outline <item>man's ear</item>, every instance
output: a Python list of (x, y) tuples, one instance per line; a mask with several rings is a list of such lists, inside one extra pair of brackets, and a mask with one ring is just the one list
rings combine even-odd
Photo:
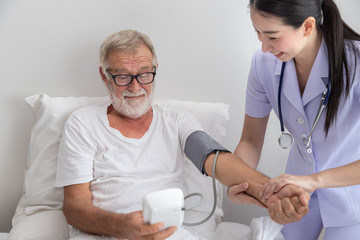
[(106, 77), (103, 69), (102, 66), (99, 66), (99, 72), (101, 76), (102, 79), (107, 86), (108, 82), (108, 81)]
[(303, 22), (302, 26), (304, 30), (304, 36), (310, 36), (313, 31), (315, 30), (316, 26), (316, 21), (314, 17), (309, 17)]

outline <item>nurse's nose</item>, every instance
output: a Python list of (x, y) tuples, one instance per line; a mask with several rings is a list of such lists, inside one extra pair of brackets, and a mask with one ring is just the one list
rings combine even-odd
[(268, 52), (270, 48), (270, 45), (266, 39), (266, 36), (261, 36), (263, 35), (259, 32), (257, 32), (257, 35), (258, 39), (262, 44), (262, 51), (264, 52)]
[(266, 41), (261, 41), (262, 43), (262, 51), (265, 52), (269, 52), (269, 51), (271, 47), (271, 45)]

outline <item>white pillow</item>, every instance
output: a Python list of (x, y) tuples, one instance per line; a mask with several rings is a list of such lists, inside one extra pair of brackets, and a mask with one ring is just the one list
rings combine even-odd
[[(70, 114), (77, 109), (89, 105), (97, 105), (110, 103), (109, 97), (50, 97), (45, 94), (36, 94), (25, 99), (35, 118), (35, 122), (31, 131), (31, 136), (28, 153), (28, 168), (25, 172), (24, 189), (24, 193), (18, 204), (16, 212), (13, 218), (13, 227), (11, 234), (20, 233), (24, 231), (29, 233), (29, 229), (36, 229), (40, 226), (45, 229), (46, 228), (50, 231), (54, 228), (53, 234), (57, 234), (59, 229), (63, 229), (67, 225), (64, 218), (58, 219), (56, 226), (50, 225), (54, 222), (46, 219), (52, 216), (61, 216), (61, 210), (63, 198), (63, 192), (61, 188), (55, 188), (54, 186), (56, 171), (58, 148), (64, 123)], [(177, 109), (186, 109), (197, 117), (203, 126), (204, 130), (211, 136), (219, 142), (223, 142), (226, 134), (226, 130), (229, 119), (229, 106), (221, 103), (201, 103), (186, 101), (159, 99), (155, 101), (161, 105)], [(191, 162), (186, 162), (184, 194), (200, 191), (204, 196), (205, 203), (194, 210), (205, 214), (211, 211), (213, 199), (212, 195), (210, 178), (203, 177)], [(222, 195), (221, 184), (218, 183), (218, 201), (216, 215), (219, 217), (223, 215), (221, 207), (222, 203)], [(44, 214), (44, 210), (52, 210), (50, 214)], [(41, 214), (48, 217), (39, 218), (36, 214)], [(35, 236), (27, 239), (40, 239)], [(30, 231), (35, 234), (36, 231)], [(23, 229), (26, 224), (27, 228)]]
[[(229, 120), (229, 106), (222, 103), (204, 103), (163, 99), (155, 101), (165, 107), (167, 107), (190, 111), (200, 122), (205, 131), (212, 137), (220, 143), (224, 141), (226, 134), (227, 125)], [(197, 207), (185, 212), (185, 217), (184, 222), (192, 223), (201, 221), (209, 215), (213, 208), (214, 197), (211, 177), (204, 177), (191, 161), (188, 158), (185, 163), (184, 184), (183, 188), (184, 196), (193, 193), (201, 193), (203, 197), (201, 204)], [(188, 227), (189, 230), (197, 230), (200, 228), (201, 232), (216, 231), (216, 223), (221, 222), (221, 218), (223, 214), (222, 206), (223, 198), (222, 184), (216, 180), (217, 196), (217, 203), (213, 218), (200, 226)], [(187, 200), (184, 202), (190, 204), (195, 203), (200, 199), (197, 196), (192, 199)]]

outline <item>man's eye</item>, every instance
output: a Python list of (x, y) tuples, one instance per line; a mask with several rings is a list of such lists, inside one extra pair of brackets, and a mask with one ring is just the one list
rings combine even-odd
[(126, 80), (130, 77), (126, 75), (120, 76), (122, 75), (116, 77), (120, 80)]
[(138, 78), (142, 79), (146, 79), (151, 75), (148, 73), (144, 73), (138, 76), (140, 77)]

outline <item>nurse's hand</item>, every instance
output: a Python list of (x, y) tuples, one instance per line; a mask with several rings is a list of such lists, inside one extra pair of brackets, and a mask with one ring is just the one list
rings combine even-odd
[(261, 196), (263, 201), (265, 201), (271, 197), (274, 194), (280, 191), (280, 189), (284, 187), (286, 185), (291, 184), (296, 185), (302, 187), (305, 191), (310, 192), (312, 192), (316, 190), (316, 182), (313, 176), (312, 175), (306, 176), (301, 176), (285, 174), (282, 174), (278, 176), (269, 180), (265, 185), (263, 191), (260, 192), (260, 196)]
[(301, 188), (297, 186), (289, 184), (285, 186), (276, 194), (271, 197), (267, 200), (268, 210), (270, 217), (276, 222), (280, 224), (285, 224), (301, 220), (301, 218), (307, 214), (309, 210), (308, 203), (310, 199), (310, 195), (305, 191)]
[(256, 205), (265, 208), (267, 208), (267, 206), (262, 203), (255, 198), (251, 196), (244, 192), (248, 187), (248, 183), (246, 182), (244, 183), (238, 184), (230, 186), (227, 191), (227, 196), (230, 201), (237, 204), (241, 204)]

